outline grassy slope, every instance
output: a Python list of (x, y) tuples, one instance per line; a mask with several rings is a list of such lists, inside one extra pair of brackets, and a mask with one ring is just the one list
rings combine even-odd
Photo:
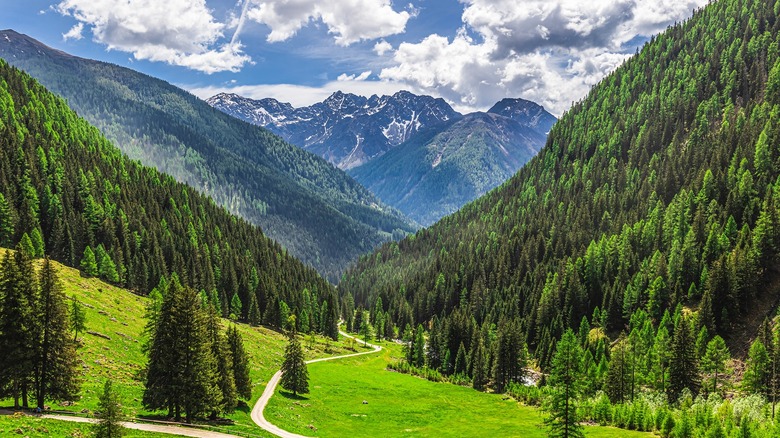
[[(339, 437), (344, 436), (354, 437), (397, 436), (401, 435), (446, 437), (477, 436), (502, 436), (545, 437), (547, 432), (543, 424), (543, 415), (538, 409), (521, 405), (501, 395), (480, 393), (470, 388), (441, 383), (435, 383), (413, 376), (387, 371), (387, 364), (401, 355), (399, 345), (385, 342), (381, 343), (385, 349), (379, 354), (318, 363), (309, 366), (311, 393), (304, 397), (294, 397), (279, 388), (266, 409), (266, 418), (284, 429), (307, 435)], [(654, 435), (604, 427), (586, 427), (587, 437), (650, 437)]]
[[(80, 344), (79, 353), (83, 361), (84, 380), (80, 399), (71, 405), (51, 404), (52, 409), (80, 412), (85, 409), (91, 412), (97, 408), (99, 394), (105, 379), (112, 378), (128, 416), (146, 416), (160, 413), (145, 411), (141, 405), (143, 383), (136, 376), (146, 360), (141, 349), (146, 299), (93, 278), (83, 278), (77, 270), (55, 263), (67, 296), (76, 298), (84, 304), (87, 317), (87, 330), (109, 336), (110, 340), (92, 334), (84, 333), (79, 335)], [(260, 433), (253, 423), (250, 417), (250, 408), (261, 394), (267, 381), (278, 369), (281, 363), (286, 340), (284, 335), (263, 327), (255, 328), (239, 323), (239, 330), (243, 336), (246, 350), (250, 356), (251, 376), (255, 386), (252, 400), (229, 416), (236, 424), (224, 430), (229, 433), (244, 432)], [(342, 345), (333, 342), (329, 349), (324, 338), (318, 337), (312, 349), (307, 349), (307, 356), (311, 358), (347, 352)], [(9, 400), (0, 401), (0, 406), (13, 405)], [(0, 249), (0, 255), (7, 251)]]

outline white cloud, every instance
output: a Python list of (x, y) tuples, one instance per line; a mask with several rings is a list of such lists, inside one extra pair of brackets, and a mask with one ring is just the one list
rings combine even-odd
[(81, 40), (83, 37), (82, 33), (84, 24), (80, 22), (75, 25), (66, 33), (62, 34), (63, 40), (67, 41), (68, 39)]
[(343, 73), (337, 77), (337, 81), (364, 81), (368, 79), (372, 72), (373, 71), (365, 71), (358, 75), (356, 74), (350, 75), (345, 74), (347, 73)]
[(636, 48), (626, 44), (658, 33), (674, 22), (687, 18), (693, 9), (704, 5), (709, 0), (590, 0), (586, 2), (579, 0), (463, 0), (465, 5), (462, 16), (463, 28), (451, 39), (433, 34), (416, 43), (401, 43), (393, 53), (393, 65), (382, 70), (378, 75), (382, 79), (410, 84), (427, 93), (444, 97), (457, 107), (485, 109), (503, 96), (522, 97), (542, 103), (550, 112), (561, 114), (574, 101), (583, 97), (589, 88), (622, 63)]
[(252, 60), (243, 51), (239, 43), (217, 45), (217, 41), (222, 38), (225, 25), (216, 21), (204, 0), (168, 0), (164, 2), (156, 0), (63, 0), (55, 7), (61, 14), (74, 17), (82, 25), (89, 26), (95, 41), (106, 45), (111, 50), (119, 50), (132, 53), (135, 59), (157, 61), (183, 66), (207, 73), (223, 71), (236, 71)]
[(293, 36), (303, 27), (312, 22), (321, 21), (328, 29), (328, 33), (333, 34), (337, 44), (344, 46), (363, 40), (369, 40), (404, 32), (406, 24), (412, 14), (405, 10), (398, 12), (394, 10), (389, 0), (344, 0), (332, 1), (310, 0), (265, 0), (250, 8), (247, 14), (247, 18), (268, 26), (271, 30), (267, 38), (268, 42), (277, 42), (287, 40)]
[(392, 51), (393, 49), (392, 45), (383, 39), (375, 44), (373, 50), (377, 55), (382, 56), (386, 53)]

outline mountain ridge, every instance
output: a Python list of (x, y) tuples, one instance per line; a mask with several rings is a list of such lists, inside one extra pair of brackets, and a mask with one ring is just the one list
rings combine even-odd
[(159, 79), (115, 65), (76, 57), (48, 47), (35, 39), (12, 31), (0, 31), (0, 56), (31, 74), (44, 84), (67, 99), (70, 106), (96, 126), (129, 156), (161, 170), (213, 197), (219, 204), (261, 226), (268, 235), (281, 243), (292, 253), (334, 281), (353, 258), (381, 243), (416, 228), (398, 212), (384, 205), (369, 192), (345, 174), (318, 157), (286, 143), (266, 130), (229, 117), (189, 93)]

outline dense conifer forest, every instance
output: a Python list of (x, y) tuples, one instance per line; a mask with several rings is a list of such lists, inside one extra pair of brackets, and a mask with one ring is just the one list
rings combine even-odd
[(182, 284), (210, 297), (223, 316), (281, 327), (280, 309), (316, 308), (318, 318), (321, 308), (339, 309), (333, 288), (313, 270), (292, 257), (276, 243), (264, 236), (259, 228), (229, 213), (209, 198), (157, 171), (130, 160), (102, 136), (100, 132), (70, 110), (65, 101), (47, 91), (28, 75), (0, 60), (0, 245), (13, 248), (20, 242), (28, 244), (33, 257), (48, 256), (67, 265), (81, 268), (83, 273), (144, 294), (175, 273)]
[(75, 57), (51, 48), (33, 39), (5, 29), (0, 38), (0, 56), (33, 76), (50, 90), (67, 99), (69, 105), (96, 127), (126, 154), (199, 190), (214, 199), (217, 204), (261, 227), (268, 236), (278, 241), (293, 254), (335, 282), (349, 262), (391, 238), (398, 238), (415, 229), (400, 213), (384, 205), (367, 190), (343, 172), (317, 156), (285, 142), (271, 132), (226, 115), (185, 91), (163, 81), (116, 65)]
[[(780, 33), (780, 1), (723, 0), (696, 11), (690, 20), (668, 28), (599, 84), (557, 122), (542, 152), (505, 184), (429, 228), (362, 258), (347, 272), (339, 286), (344, 308), (371, 309), (370, 315), (397, 327), (407, 342), (407, 359), (396, 368), (439, 380), (509, 391), (530, 402), (545, 400), (553, 416), (562, 415), (561, 393), (586, 404), (576, 411), (582, 418), (679, 436), (711, 432), (715, 436), (753, 430), (737, 428), (738, 421), (766, 421), (770, 437), (774, 410), (767, 420), (725, 415), (714, 419), (706, 410), (721, 409), (723, 401), (710, 398), (735, 393), (767, 397), (773, 407), (778, 394), (778, 325), (775, 321), (779, 293), (777, 264), (780, 247)], [(506, 373), (517, 361), (541, 371), (550, 384), (540, 390), (519, 386), (525, 373)], [(561, 356), (577, 355), (578, 379), (560, 376)], [(552, 431), (567, 429), (571, 419), (555, 418)], [(458, 364), (461, 354), (468, 355), (467, 367)], [(672, 415), (665, 401), (680, 409)], [(530, 350), (530, 362), (522, 352)]]

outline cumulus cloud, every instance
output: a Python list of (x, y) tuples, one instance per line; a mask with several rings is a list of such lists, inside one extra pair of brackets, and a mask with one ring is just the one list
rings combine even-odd
[(584, 96), (589, 88), (622, 63), (636, 49), (630, 44), (659, 32), (672, 23), (685, 19), (693, 9), (704, 5), (709, 0), (659, 0), (651, 2), (644, 0), (528, 0), (521, 2), (514, 0), (464, 0), (463, 27), (452, 39), (433, 34), (416, 43), (401, 43), (393, 54), (393, 65), (382, 70), (379, 75), (381, 79), (409, 83), (431, 94), (440, 95), (457, 106), (484, 109), (502, 97), (519, 96), (539, 102), (552, 112), (560, 115), (574, 101)]
[(373, 71), (365, 71), (358, 75), (355, 74), (351, 75), (347, 75), (345, 72), (338, 76), (337, 81), (364, 81), (368, 79), (372, 72)]
[(373, 50), (377, 55), (382, 56), (386, 53), (392, 51), (393, 48), (391, 44), (384, 40), (381, 40), (375, 44)]
[(155, 0), (63, 0), (55, 7), (61, 14), (74, 17), (80, 25), (89, 27), (95, 41), (104, 44), (111, 50), (119, 50), (132, 53), (135, 59), (167, 62), (207, 73), (223, 71), (237, 71), (251, 60), (242, 50), (241, 44), (235, 43), (218, 45), (217, 41), (222, 38), (225, 25), (215, 20), (204, 0), (169, 0), (162, 2)]
[(72, 39), (77, 40), (81, 40), (83, 37), (82, 33), (84, 25), (80, 22), (75, 25), (66, 33), (62, 34), (63, 40), (68, 41), (66, 40)]
[(265, 0), (250, 8), (247, 14), (247, 18), (268, 26), (271, 30), (267, 38), (269, 42), (283, 41), (292, 37), (303, 27), (312, 22), (320, 21), (328, 28), (328, 32), (333, 35), (337, 44), (344, 46), (363, 40), (369, 40), (404, 32), (406, 24), (412, 14), (405, 10), (399, 12), (394, 10), (389, 0), (346, 0), (332, 1), (310, 0)]

